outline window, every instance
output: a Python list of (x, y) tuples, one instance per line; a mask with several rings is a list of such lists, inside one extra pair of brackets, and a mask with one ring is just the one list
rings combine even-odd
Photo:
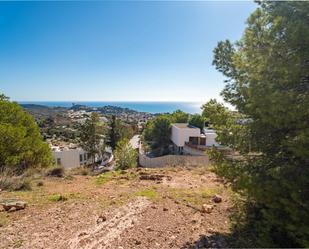
[(87, 159), (87, 154), (84, 154), (84, 161), (88, 160)]
[(200, 145), (201, 145), (205, 146), (206, 144), (206, 138), (202, 137), (200, 139)]
[(194, 145), (198, 145), (198, 137), (189, 137), (189, 142)]
[(84, 161), (83, 160), (83, 155), (82, 154), (78, 155), (80, 156), (80, 162)]
[(56, 163), (57, 165), (61, 165), (61, 158), (57, 158)]

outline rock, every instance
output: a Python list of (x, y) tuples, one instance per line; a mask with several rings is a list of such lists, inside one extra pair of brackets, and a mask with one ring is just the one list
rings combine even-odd
[(168, 208), (164, 207), (163, 210), (164, 211), (168, 211)]
[(4, 201), (0, 201), (0, 205), (2, 205), (5, 211), (9, 211), (11, 212), (23, 209), (25, 209), (25, 208), (27, 204), (27, 203), (23, 201), (13, 200), (2, 200)]
[(135, 238), (135, 243), (136, 245), (140, 245), (141, 243), (141, 241), (136, 239)]
[(97, 222), (96, 220), (97, 224), (99, 224), (106, 221), (107, 220), (106, 216), (102, 215), (100, 215), (97, 220)]
[(146, 229), (148, 231), (153, 231), (153, 229), (149, 226), (147, 226)]
[(218, 203), (222, 202), (222, 197), (220, 195), (217, 195), (213, 196), (212, 200), (213, 202)]
[(202, 209), (204, 213), (211, 213), (213, 209), (213, 205), (205, 204), (203, 204)]
[(85, 232), (82, 232), (77, 236), (81, 237), (89, 234)]

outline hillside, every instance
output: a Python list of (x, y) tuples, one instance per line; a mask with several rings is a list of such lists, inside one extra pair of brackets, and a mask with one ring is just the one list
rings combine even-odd
[[(0, 192), (1, 198), (15, 198), (29, 202), (26, 209), (13, 212), (0, 212), (0, 248), (123, 248), (182, 248), (225, 247), (229, 244), (223, 239), (230, 229), (229, 218), (231, 206), (231, 192), (214, 173), (208, 171), (204, 168), (169, 168), (155, 170), (137, 169), (123, 172), (109, 173), (99, 177), (74, 175), (61, 178), (38, 178), (32, 182), (32, 191), (6, 192)], [(222, 196), (222, 202), (216, 204), (212, 199), (214, 195)], [(213, 209), (206, 213), (203, 209), (203, 204), (211, 205)]]

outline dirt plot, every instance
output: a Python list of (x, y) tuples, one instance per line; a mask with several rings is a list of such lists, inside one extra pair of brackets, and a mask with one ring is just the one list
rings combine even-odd
[[(228, 246), (221, 235), (228, 234), (230, 229), (229, 218), (231, 203), (231, 192), (214, 173), (208, 171), (204, 168), (168, 168), (164, 169), (137, 169), (121, 172), (107, 173), (99, 177), (83, 176), (76, 176), (64, 179), (54, 178), (45, 178), (41, 187), (34, 185), (33, 190), (26, 192), (0, 192), (0, 198), (14, 198), (28, 202), (26, 209), (14, 212), (0, 212), (0, 248), (104, 248), (189, 248), (224, 247)], [(213, 205), (212, 211), (208, 213), (203, 212), (203, 204)], [(223, 198), (221, 203), (214, 203), (212, 199), (214, 195), (219, 195)]]

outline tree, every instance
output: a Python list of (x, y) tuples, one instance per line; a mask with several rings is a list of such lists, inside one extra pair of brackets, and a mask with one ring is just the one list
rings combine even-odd
[(189, 125), (190, 125), (200, 128), (202, 131), (204, 127), (205, 120), (202, 116), (198, 114), (193, 114), (195, 115), (191, 115), (191, 117), (189, 119)]
[(152, 146), (151, 144), (152, 149), (156, 149), (158, 155), (162, 155), (168, 153), (168, 147), (170, 143), (171, 130), (170, 129), (171, 123), (169, 117), (165, 115), (162, 115), (154, 119), (153, 124), (152, 139)]
[(174, 111), (171, 115), (171, 122), (174, 123), (187, 123), (188, 121), (189, 115), (186, 113), (180, 110), (178, 110)]
[(88, 155), (92, 158), (93, 166), (95, 165), (95, 156), (99, 154), (99, 155), (103, 153), (104, 147), (104, 140), (105, 128), (104, 124), (99, 121), (99, 117), (97, 113), (93, 112), (90, 118), (89, 117), (81, 127), (80, 142), (81, 147), (88, 153)]
[(115, 167), (118, 171), (118, 169), (123, 170), (130, 168), (136, 167), (137, 165), (137, 157), (138, 159), (137, 151), (133, 149), (127, 138), (120, 140), (117, 144), (116, 151), (115, 149), (116, 167)]
[(52, 163), (52, 158), (50, 148), (43, 140), (38, 127), (31, 115), (27, 113), (16, 103), (9, 101), (7, 97), (1, 94), (0, 101), (0, 170), (9, 170), (18, 174), (31, 167), (36, 168), (49, 167)]
[(118, 119), (117, 119), (115, 115), (113, 115), (111, 121), (109, 125), (108, 138), (108, 145), (110, 145), (114, 151), (118, 142), (119, 141), (124, 138), (128, 138), (129, 137), (129, 133), (122, 122)]
[[(232, 133), (220, 137), (219, 141), (224, 144), (228, 142), (232, 147), (237, 148), (241, 155), (241, 160), (225, 156), (218, 151), (212, 152), (212, 157), (216, 162), (216, 172), (230, 181), (232, 188), (246, 198), (246, 215), (243, 223), (238, 223), (238, 229), (242, 225), (250, 229), (257, 238), (253, 246), (268, 247), (272, 246), (285, 247), (309, 247), (309, 241), (309, 130), (309, 72), (308, 68), (309, 48), (309, 23), (308, 19), (309, 7), (308, 3), (292, 1), (282, 2), (260, 1), (260, 7), (248, 18), (247, 25), (242, 39), (234, 44), (227, 40), (218, 43), (214, 51), (214, 58), (213, 65), (227, 77), (226, 85), (222, 93), (224, 100), (235, 106), (239, 113), (246, 122), (232, 122), (228, 116), (228, 122), (220, 122), (221, 117), (226, 115), (224, 111), (220, 112), (219, 119), (210, 120), (221, 129), (235, 129)], [(238, 137), (234, 142), (232, 137)]]
[(150, 145), (152, 152), (158, 156), (168, 153), (170, 141), (171, 132), (170, 128), (171, 124), (171, 119), (169, 115), (160, 115), (154, 119), (147, 122), (142, 137), (144, 141)]

